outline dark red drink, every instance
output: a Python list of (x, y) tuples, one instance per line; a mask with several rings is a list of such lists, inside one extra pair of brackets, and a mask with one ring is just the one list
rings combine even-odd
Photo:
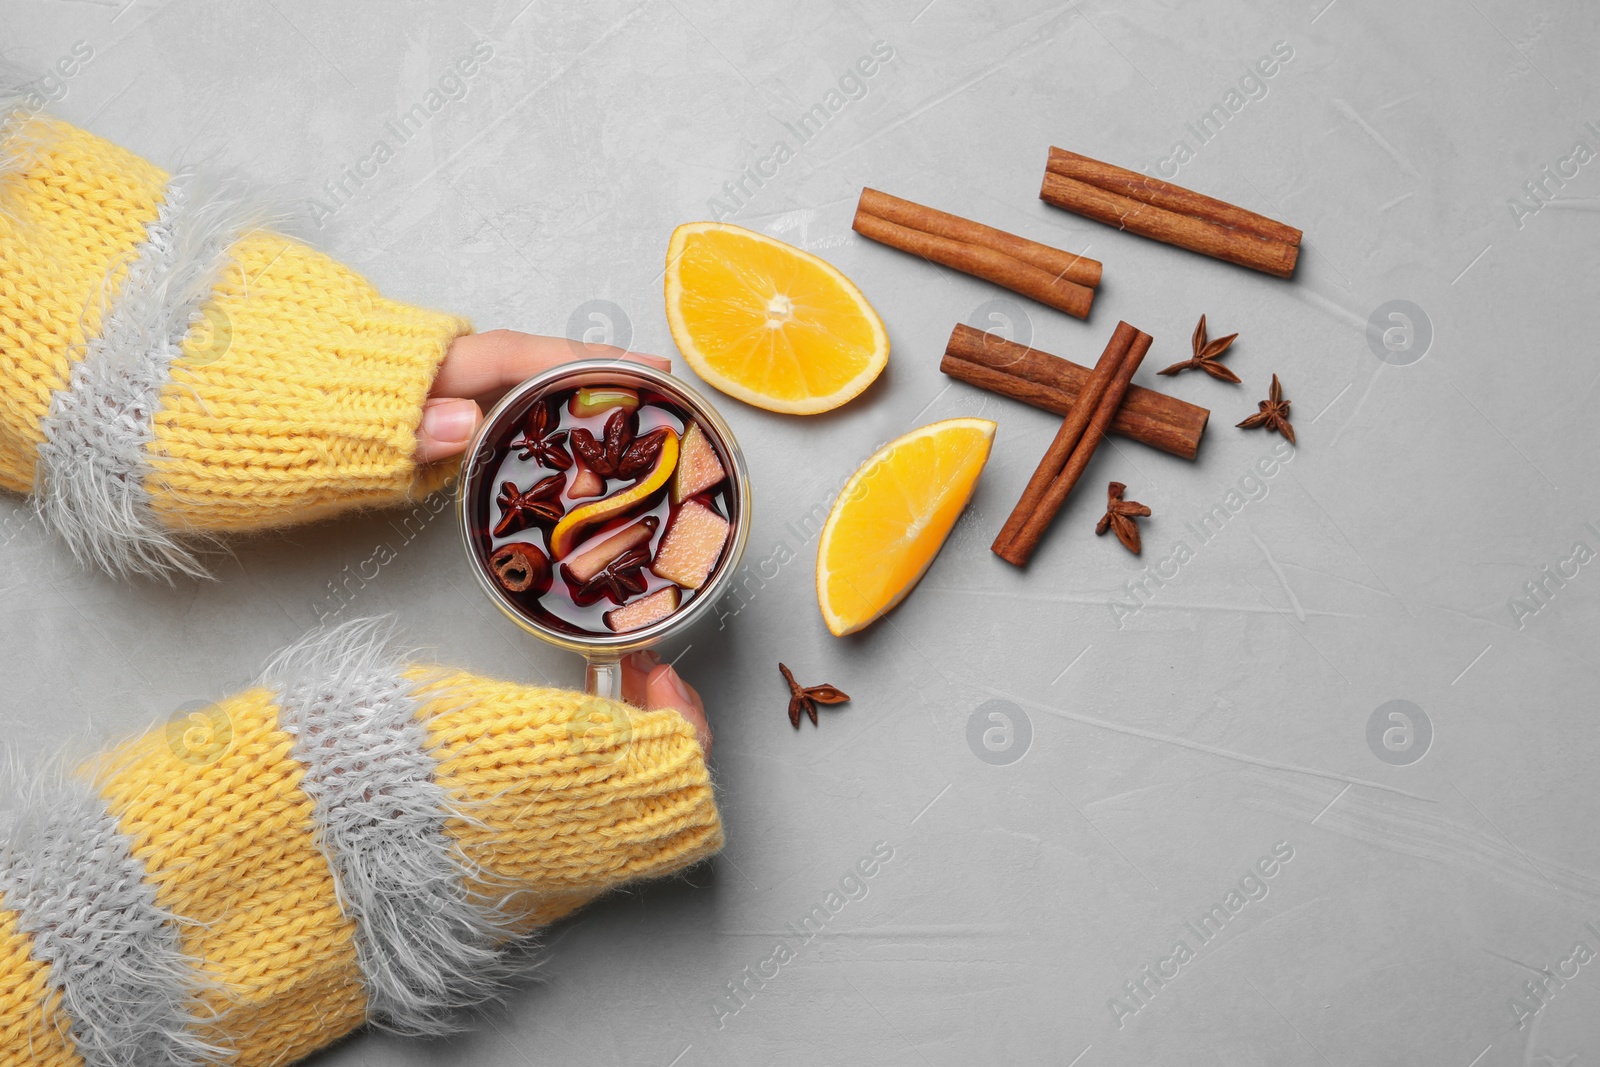
[(649, 388), (586, 386), (537, 395), (523, 411), (506, 413), (482, 467), (486, 474), (473, 504), (472, 541), (490, 576), (516, 608), (546, 628), (564, 633), (606, 635), (636, 631), (682, 610), (705, 588), (729, 554), (735, 505), (727, 472), (733, 468), (713, 437), (681, 406)]

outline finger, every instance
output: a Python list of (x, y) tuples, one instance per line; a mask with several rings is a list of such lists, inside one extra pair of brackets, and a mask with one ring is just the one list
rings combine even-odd
[(671, 362), (664, 357), (634, 352), (608, 345), (592, 345), (569, 339), (533, 335), (507, 330), (494, 330), (486, 333), (465, 335), (454, 340), (439, 370), (430, 395), (437, 397), (482, 397), (506, 390), (526, 379), (558, 365), (582, 358), (614, 358), (634, 361), (666, 371), (671, 369)]
[[(698, 692), (683, 679), (669, 663), (653, 668), (647, 681), (663, 684), (662, 679), (668, 679), (672, 686), (671, 692), (675, 699), (691, 706), (692, 710), (704, 715), (704, 703)], [(672, 706), (678, 706), (675, 702)]]
[(649, 672), (659, 664), (659, 658), (652, 652), (635, 652), (623, 657), (621, 663), (623, 700), (640, 708), (646, 707), (648, 696), (647, 684)]
[(471, 399), (430, 399), (425, 404), (417, 436), (417, 461), (423, 464), (447, 458), (465, 450), (481, 420), (482, 414), (477, 404)]
[(713, 738), (701, 698), (676, 672), (670, 665), (659, 665), (649, 673), (647, 706), (652, 710), (669, 707), (675, 709), (693, 726), (704, 753), (709, 757)]

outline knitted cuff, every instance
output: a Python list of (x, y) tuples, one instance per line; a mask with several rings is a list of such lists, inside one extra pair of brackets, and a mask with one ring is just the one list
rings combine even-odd
[(0, 1066), (123, 1063), (278, 1065), (298, 1059), (369, 1022), (406, 1034), (443, 1034), (461, 1027), (460, 1009), (499, 997), (518, 970), (520, 934), (625, 880), (675, 871), (720, 847), (722, 835), (702, 753), (682, 716), (403, 663), (378, 627), (358, 622), (310, 637), (278, 658), (260, 687), (174, 720), (37, 787), (0, 848)]
[(386, 300), (358, 275), (317, 251), (270, 232), (256, 231), (231, 246), (228, 265), (207, 299), (201, 321), (186, 337), (156, 406), (145, 487), (156, 515), (171, 529), (242, 531), (309, 521), (344, 509), (400, 503), (438, 483), (437, 471), (418, 468), (414, 456), (422, 409), (436, 372), (454, 338), (471, 330), (463, 319)]
[(507, 885), (516, 888), (503, 904), (522, 930), (547, 924), (608, 890), (629, 881), (671, 874), (718, 851), (724, 840), (705, 760), (692, 726), (676, 710), (642, 711), (625, 704), (569, 691), (418, 669), (410, 673), (428, 717), (431, 743), (439, 763), (437, 777), (470, 819), (452, 821), (448, 829), (483, 875), (477, 890), (490, 897)]
[(306, 522), (351, 507), (400, 503), (441, 485), (451, 467), (419, 468), (414, 459), (415, 437), (427, 391), (451, 342), (471, 327), (458, 317), (387, 301), (360, 276), (303, 244), (269, 231), (270, 211), (239, 184), (184, 171), (173, 176), (92, 135), (56, 120), (13, 116), (0, 149), (10, 165), (0, 176), (0, 487), (35, 492), (41, 513), (79, 556), (115, 572), (200, 573), (193, 537)]

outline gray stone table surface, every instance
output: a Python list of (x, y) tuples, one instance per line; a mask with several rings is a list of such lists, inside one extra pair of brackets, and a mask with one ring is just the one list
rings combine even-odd
[[(309, 216), (306, 233), (399, 299), (461, 311), (479, 325), (608, 339), (675, 356), (660, 297), (664, 247), (676, 223), (722, 217), (817, 252), (858, 282), (886, 320), (894, 350), (883, 378), (849, 406), (815, 419), (778, 416), (714, 394), (752, 463), (757, 511), (740, 598), (667, 651), (712, 709), (727, 851), (684, 877), (619, 893), (549, 932), (543, 974), (465, 1036), (427, 1043), (365, 1033), (319, 1056), (322, 1067), (362, 1064), (1324, 1064), (1559, 1065), (1600, 1061), (1600, 849), (1594, 649), (1600, 617), (1596, 268), (1600, 246), (1600, 8), (1574, 0), (1358, 0), (807, 4), (616, 0), (361, 4), (179, 0), (4, 1), (0, 13), (8, 57), (40, 69), (86, 44), (93, 58), (56, 85), (55, 111), (166, 166), (209, 162), (281, 187)], [(121, 583), (79, 569), (12, 498), (0, 502), (5, 677), (0, 713), (13, 759), (149, 724), (188, 702), (225, 695), (316, 620), (391, 611), (440, 661), (575, 685), (581, 664), (514, 631), (471, 584), (449, 511), (418, 532), (393, 515), (365, 515), (235, 544), (212, 583)], [(1215, 412), (1195, 463), (1119, 439), (1103, 448), (1028, 570), (1011, 569), (987, 549), (1059, 420), (941, 376), (938, 361), (951, 326), (966, 320), (1091, 363), (1120, 317), (1157, 339), (1140, 378)], [(919, 588), (888, 620), (849, 640), (827, 634), (813, 598), (815, 529), (842, 480), (879, 444), (919, 424), (962, 414), (998, 420), (995, 448), (973, 502)], [(1036, 195), (1050, 144), (1165, 176), (1304, 228), (1304, 256), (1288, 283), (1121, 233), (1043, 205)], [(857, 237), (849, 227), (856, 195), (868, 184), (1104, 260), (1107, 282), (1087, 324)], [(1240, 338), (1226, 359), (1245, 384), (1153, 372), (1183, 357), (1199, 314)], [(1141, 558), (1091, 531), (1113, 478), (1153, 509)], [(854, 697), (797, 732), (787, 723), (779, 660)], [(1232, 425), (1253, 411), (1277, 372), (1292, 402), (1298, 449)], [(420, 103), (428, 120), (404, 140), (392, 131)], [(475, 47), (488, 54), (469, 78), (451, 72)]]

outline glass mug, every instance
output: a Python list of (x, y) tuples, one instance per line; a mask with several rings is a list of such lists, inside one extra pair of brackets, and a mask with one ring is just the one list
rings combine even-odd
[[(487, 596), (520, 628), (549, 643), (586, 656), (586, 694), (621, 700), (621, 658), (625, 653), (646, 649), (680, 634), (702, 618), (732, 582), (749, 537), (751, 506), (747, 466), (729, 427), (712, 406), (695, 390), (671, 375), (639, 363), (613, 359), (586, 359), (564, 364), (524, 381), (505, 395), (486, 416), (463, 459), (457, 513), (470, 569)], [(488, 564), (492, 551), (487, 531), (493, 524), (500, 462), (513, 450), (501, 447), (520, 432), (533, 405), (584, 387), (614, 387), (658, 394), (698, 423), (715, 451), (726, 475), (725, 503), (729, 527), (720, 557), (699, 590), (670, 614), (641, 628), (615, 633), (583, 632), (558, 628), (524, 607), (497, 581)], [(551, 558), (552, 584), (562, 582), (557, 559)]]

